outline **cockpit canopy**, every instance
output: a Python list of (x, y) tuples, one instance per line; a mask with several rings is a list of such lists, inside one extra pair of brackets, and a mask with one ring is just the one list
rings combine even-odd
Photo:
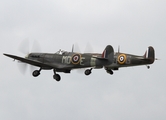
[(69, 54), (69, 52), (65, 51), (60, 49), (60, 50), (55, 53), (61, 55)]

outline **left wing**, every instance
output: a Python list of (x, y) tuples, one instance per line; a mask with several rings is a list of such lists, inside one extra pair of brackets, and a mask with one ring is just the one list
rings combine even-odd
[[(28, 59), (17, 56), (8, 54), (3, 54), (6, 56), (20, 61), (25, 63), (39, 67), (43, 68), (47, 68), (52, 69), (53, 67), (53, 66), (46, 64), (43, 63), (38, 61)], [(57, 67), (58, 67), (58, 66), (57, 65)]]
[(3, 54), (6, 56), (20, 61), (31, 65), (39, 67), (45, 69), (54, 69), (52, 68), (59, 70), (67, 70), (65, 69), (70, 70), (74, 67), (71, 65), (66, 65), (55, 63), (43, 63), (39, 61), (29, 59), (20, 57), (18, 56), (7, 54)]

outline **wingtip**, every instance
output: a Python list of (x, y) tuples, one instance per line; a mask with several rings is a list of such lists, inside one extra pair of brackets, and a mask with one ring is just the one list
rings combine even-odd
[(3, 53), (3, 55), (8, 56), (9, 56), (9, 54)]
[(3, 53), (3, 55), (7, 56), (7, 54)]
[(8, 57), (14, 56), (9, 54), (4, 53), (2, 54)]

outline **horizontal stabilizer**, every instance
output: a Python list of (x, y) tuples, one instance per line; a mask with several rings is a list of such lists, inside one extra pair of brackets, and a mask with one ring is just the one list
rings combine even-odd
[(99, 59), (102, 60), (108, 60), (108, 58), (98, 57), (93, 56), (93, 58)]

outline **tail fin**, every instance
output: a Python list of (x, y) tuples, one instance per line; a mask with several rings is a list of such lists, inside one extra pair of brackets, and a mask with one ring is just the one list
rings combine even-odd
[(153, 47), (151, 46), (149, 46), (146, 51), (144, 55), (144, 58), (150, 60), (150, 64), (152, 64), (154, 62), (155, 58), (155, 51)]
[(109, 62), (113, 63), (114, 55), (114, 50), (112, 46), (111, 45), (107, 45), (102, 54), (102, 58), (108, 59)]

